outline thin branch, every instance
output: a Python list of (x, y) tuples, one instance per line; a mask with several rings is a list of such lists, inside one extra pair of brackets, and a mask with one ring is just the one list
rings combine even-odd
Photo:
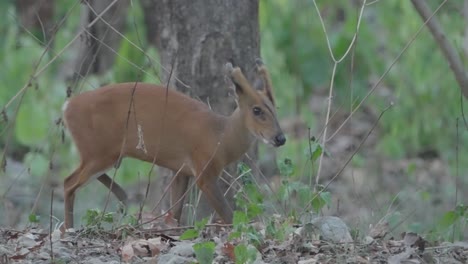
[[(465, 71), (460, 57), (455, 49), (451, 44), (447, 38), (438, 20), (434, 15), (437, 11), (433, 13), (430, 9), (425, 0), (411, 0), (412, 3), (416, 10), (424, 21), (427, 21), (426, 25), (429, 29), (435, 40), (449, 64), (450, 67), (460, 87), (465, 98), (468, 99), (468, 76)], [(445, 0), (440, 6), (441, 6), (449, 0)]]
[[(334, 182), (338, 176), (342, 175), (341, 174), (351, 161), (353, 158), (360, 150), (363, 145), (367, 140), (370, 135), (374, 130), (385, 113), (392, 107), (393, 107), (393, 103), (389, 105), (382, 111), (377, 119), (369, 130), (368, 132), (361, 141), (355, 150), (346, 161), (342, 167), (340, 169), (329, 181), (326, 185), (324, 185), (322, 189), (317, 192), (316, 193), (311, 200), (311, 201), (315, 199), (325, 191), (329, 189), (330, 184)], [(309, 211), (311, 204), (310, 202), (309, 205), (303, 210), (305, 211)]]
[(464, 1), (463, 12), (463, 16), (465, 24), (464, 38), (463, 43), (463, 48), (465, 55), (465, 57), (468, 57), (468, 0), (466, 0)]

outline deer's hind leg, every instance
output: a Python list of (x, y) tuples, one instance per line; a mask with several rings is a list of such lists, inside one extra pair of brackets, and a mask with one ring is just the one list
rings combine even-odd
[(175, 178), (172, 183), (171, 188), (171, 207), (173, 207), (173, 216), (178, 222), (180, 224), (182, 212), (183, 207), (188, 185), (190, 178), (189, 176), (182, 174), (178, 174), (180, 175), (174, 175)]

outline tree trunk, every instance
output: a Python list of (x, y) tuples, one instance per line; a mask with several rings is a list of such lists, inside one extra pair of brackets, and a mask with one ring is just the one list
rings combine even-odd
[[(226, 0), (145, 0), (141, 2), (145, 13), (145, 21), (148, 40), (158, 48), (161, 58), (161, 62), (166, 71), (163, 70), (162, 78), (166, 83), (172, 67), (172, 77), (170, 81), (170, 86), (201, 100), (209, 105), (216, 112), (227, 115), (231, 114), (235, 106), (233, 91), (227, 88), (230, 86), (223, 71), (223, 66), (230, 61), (242, 68), (247, 77), (251, 79), (253, 74), (254, 60), (259, 57), (258, 0), (240, 0), (236, 1)], [(213, 210), (204, 204), (201, 208), (201, 212), (197, 213), (197, 220)], [(231, 175), (235, 175), (235, 166), (231, 166), (228, 170)], [(158, 182), (169, 182), (160, 178)], [(227, 187), (219, 181), (220, 186)], [(252, 153), (256, 153), (255, 149)]]
[[(121, 42), (121, 37), (115, 30), (123, 34), (125, 26), (129, 1), (125, 0), (120, 0), (111, 6), (107, 12), (103, 14), (102, 19), (97, 22), (90, 28), (86, 34), (83, 34), (77, 42), (74, 48), (78, 50), (77, 54), (72, 63), (74, 77), (80, 79), (90, 74), (102, 74), (109, 70), (113, 64)], [(83, 28), (87, 28), (88, 24), (92, 21), (110, 5), (114, 1), (110, 0), (88, 0), (83, 2), (81, 9), (81, 18), (79, 31)]]
[(15, 4), (21, 25), (23, 27), (27, 30), (31, 31), (37, 38), (43, 41), (44, 45), (49, 41), (54, 29), (54, 22), (55, 0), (16, 0)]

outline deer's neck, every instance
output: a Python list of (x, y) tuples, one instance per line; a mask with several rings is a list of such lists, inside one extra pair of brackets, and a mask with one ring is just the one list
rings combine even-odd
[(226, 165), (237, 160), (243, 156), (248, 150), (251, 144), (254, 142), (255, 138), (249, 130), (246, 125), (244, 114), (238, 107), (231, 115), (225, 119), (225, 123), (221, 146), (225, 155), (225, 159)]

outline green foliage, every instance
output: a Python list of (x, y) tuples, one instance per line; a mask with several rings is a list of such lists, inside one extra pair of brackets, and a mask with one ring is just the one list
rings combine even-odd
[[(287, 208), (294, 214), (295, 208), (308, 208), (310, 205), (314, 211), (318, 212), (325, 206), (331, 204), (331, 193), (327, 191), (324, 191), (320, 188), (315, 188), (319, 190), (315, 193), (312, 187), (299, 181), (295, 180), (291, 177), (295, 171), (295, 166), (291, 160), (292, 159), (285, 158), (279, 165), (280, 172), (283, 178), (282, 183), (277, 194), (280, 201), (288, 204)], [(308, 155), (313, 162), (323, 152), (322, 148), (318, 143), (313, 143), (311, 149)], [(290, 204), (293, 199), (296, 204)]]
[(287, 177), (291, 177), (294, 173), (295, 171), (295, 167), (293, 164), (292, 160), (288, 158), (285, 158), (282, 162), (278, 164), (280, 172), (280, 174)]
[(91, 227), (100, 226), (102, 222), (107, 223), (113, 223), (114, 221), (114, 213), (110, 212), (102, 212), (101, 210), (97, 209), (88, 209), (83, 217), (84, 222), (87, 227)]
[(190, 229), (187, 229), (180, 237), (181, 240), (187, 240), (197, 238), (206, 226), (206, 225), (208, 222), (208, 218), (205, 218), (201, 220), (196, 222), (194, 228)]
[(295, 228), (294, 229), (291, 219), (293, 218), (287, 218), (281, 217), (281, 219), (273, 218), (268, 219), (265, 230), (265, 236), (268, 238), (274, 239), (278, 241), (283, 241), (287, 238), (288, 234), (291, 234)]
[(438, 239), (441, 237), (444, 239), (452, 241), (463, 240), (464, 237), (463, 232), (466, 230), (468, 222), (468, 206), (462, 204), (458, 204), (454, 210), (450, 210), (445, 213), (438, 219), (434, 229), (431, 231), (432, 239)]
[(30, 214), (28, 217), (29, 222), (32, 223), (39, 223), (40, 221), (40, 216), (35, 214)]
[(306, 155), (312, 164), (318, 160), (318, 159), (322, 154), (322, 153), (327, 156), (331, 156), (331, 154), (325, 149), (324, 149), (323, 145), (322, 145), (314, 139), (311, 139), (309, 143), (309, 151)]
[(229, 238), (230, 240), (237, 239), (245, 240), (249, 243), (253, 243), (256, 247), (262, 244), (264, 239), (262, 235), (248, 222), (252, 219), (247, 216), (246, 212), (236, 211), (235, 210), (233, 218), (233, 231), (230, 233)]
[(242, 243), (237, 245), (234, 249), (235, 258), (235, 262), (236, 264), (253, 263), (257, 258), (257, 252), (256, 248), (252, 247), (248, 247), (248, 246)]
[(263, 236), (251, 225), (248, 223), (264, 212), (263, 196), (258, 190), (255, 185), (251, 183), (247, 183), (243, 188), (242, 191), (238, 192), (235, 197), (238, 210), (235, 211), (233, 217), (233, 230), (228, 238), (233, 239), (246, 239), (250, 243), (252, 243), (257, 246), (261, 244), (263, 240)]
[(251, 183), (252, 175), (252, 171), (250, 167), (246, 164), (243, 162), (238, 162), (237, 167), (237, 175), (239, 175), (241, 183), (244, 185), (244, 184), (248, 184)]
[(207, 241), (209, 242), (196, 243), (193, 247), (193, 248), (195, 252), (196, 258), (200, 264), (210, 264), (213, 262), (215, 250), (215, 243), (211, 241)]

